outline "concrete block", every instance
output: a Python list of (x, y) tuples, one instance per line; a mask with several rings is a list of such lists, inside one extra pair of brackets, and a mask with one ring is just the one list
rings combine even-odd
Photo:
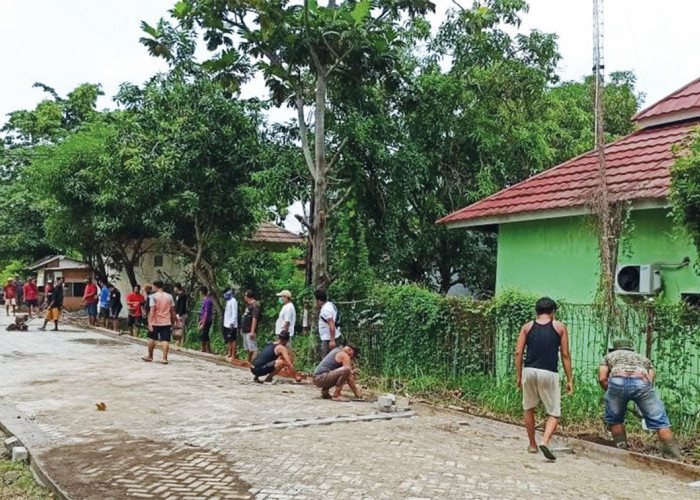
[(15, 446), (12, 450), (12, 461), (20, 461), (27, 462), (29, 457), (28, 451), (25, 447), (19, 446)]
[(19, 440), (15, 437), (14, 436), (8, 438), (4, 440), (4, 445), (6, 449), (8, 452), (12, 450), (15, 446), (19, 446), (21, 444)]

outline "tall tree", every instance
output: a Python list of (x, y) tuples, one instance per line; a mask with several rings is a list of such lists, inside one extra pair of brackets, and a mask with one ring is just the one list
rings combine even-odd
[[(340, 81), (353, 86), (367, 79), (380, 79), (390, 72), (392, 58), (401, 43), (397, 28), (403, 16), (423, 15), (435, 9), (432, 1), (426, 0), (329, 0), (326, 6), (320, 6), (316, 0), (305, 0), (302, 6), (288, 0), (262, 2), (255, 0), (227, 1), (186, 0), (177, 3), (171, 13), (188, 29), (196, 25), (204, 29), (204, 38), (209, 49), (218, 52), (207, 64), (210, 68), (222, 72), (224, 81), (236, 80), (236, 75), (229, 72), (231, 67), (238, 67), (246, 55), (253, 58), (257, 69), (263, 75), (274, 102), (279, 106), (286, 104), (295, 109), (297, 116), (297, 135), (311, 182), (312, 213), (302, 221), (311, 233), (313, 278), (315, 286), (324, 290), (329, 284), (326, 229), (327, 219), (334, 209), (329, 205), (328, 196), (333, 172), (337, 165), (347, 139), (330, 133), (327, 128), (328, 86)], [(307, 124), (309, 110), (313, 112), (312, 125)]]

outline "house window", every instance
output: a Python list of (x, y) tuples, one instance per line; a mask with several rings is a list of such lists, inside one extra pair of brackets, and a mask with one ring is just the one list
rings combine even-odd
[(154, 255), (154, 267), (163, 267), (163, 263), (164, 259), (163, 255)]
[(64, 284), (64, 296), (69, 297), (82, 297), (84, 293), (85, 289), (85, 283), (79, 282), (69, 282)]

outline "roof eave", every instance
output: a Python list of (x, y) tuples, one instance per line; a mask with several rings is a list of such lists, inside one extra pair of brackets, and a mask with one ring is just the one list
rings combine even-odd
[[(447, 222), (443, 224), (449, 229), (474, 228), (484, 226), (490, 226), (511, 223), (579, 216), (589, 214), (589, 210), (583, 206), (539, 211), (525, 212), (492, 216)], [(636, 200), (632, 202), (632, 210), (638, 210), (668, 208), (670, 204), (667, 198), (662, 199)]]

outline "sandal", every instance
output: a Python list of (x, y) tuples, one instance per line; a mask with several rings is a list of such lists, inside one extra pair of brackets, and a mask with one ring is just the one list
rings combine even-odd
[(548, 445), (540, 445), (539, 448), (547, 459), (551, 461), (555, 461), (556, 457)]
[(152, 362), (153, 361), (152, 358), (145, 357), (141, 357), (142, 361), (148, 362)]

